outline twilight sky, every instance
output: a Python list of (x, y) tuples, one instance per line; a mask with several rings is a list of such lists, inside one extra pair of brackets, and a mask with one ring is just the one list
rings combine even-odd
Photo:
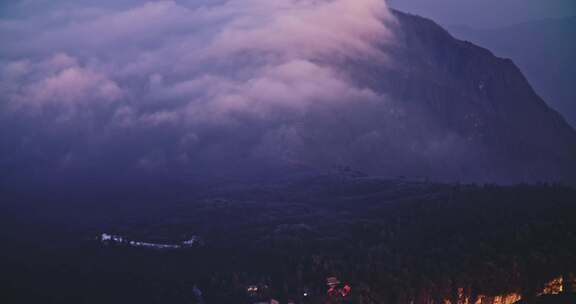
[(548, 18), (556, 18), (576, 15), (576, 1), (572, 0), (389, 0), (391, 7), (431, 18), (443, 25), (466, 25), (474, 27), (485, 28), (498, 27), (533, 20)]

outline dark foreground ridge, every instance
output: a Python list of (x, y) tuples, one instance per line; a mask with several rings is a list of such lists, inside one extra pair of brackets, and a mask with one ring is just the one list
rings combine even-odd
[[(10, 278), (1, 295), (22, 300), (17, 303), (210, 303), (252, 303), (273, 298), (285, 303), (321, 303), (346, 299), (354, 303), (443, 303), (448, 300), (455, 304), (461, 299), (484, 299), (482, 303), (500, 303), (521, 299), (532, 301), (543, 292), (553, 293), (570, 290), (576, 266), (576, 190), (553, 185), (484, 186), (444, 184), (364, 177), (360, 175), (332, 175), (279, 184), (232, 185), (181, 189), (154, 189), (164, 198), (128, 191), (132, 197), (130, 205), (125, 203), (126, 197), (118, 193), (96, 198), (74, 198), (77, 208), (58, 208), (71, 202), (64, 197), (32, 225), (21, 218), (32, 213), (32, 209), (8, 205), (1, 236), (4, 245), (2, 275)], [(104, 246), (93, 238), (106, 230), (134, 240), (161, 240), (160, 244), (188, 239), (192, 233), (203, 236), (203, 245), (180, 250), (153, 250), (128, 246)], [(570, 295), (537, 298), (544, 304)], [(327, 280), (339, 283), (331, 297)], [(41, 197), (34, 204), (44, 203)]]

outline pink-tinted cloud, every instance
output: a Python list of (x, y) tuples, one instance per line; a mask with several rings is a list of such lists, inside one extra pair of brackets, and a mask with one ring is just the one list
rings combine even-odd
[[(141, 155), (146, 164), (157, 164), (149, 160), (163, 153), (173, 154), (160, 159), (188, 159), (191, 146), (206, 143), (215, 128), (230, 128), (231, 133), (239, 124), (258, 125), (258, 129), (246, 129), (244, 135), (255, 143), (246, 150), (257, 149), (256, 155), (265, 155), (263, 146), (276, 142), (272, 137), (290, 135), (293, 144), (299, 141), (291, 125), (315, 110), (362, 103), (366, 104), (381, 101), (384, 97), (356, 84), (338, 64), (349, 58), (366, 58), (377, 64), (386, 64), (386, 55), (380, 46), (393, 40), (388, 27), (394, 21), (384, 0), (291, 0), (151, 1), (145, 2), (126, 0), (119, 4), (111, 0), (88, 3), (64, 0), (43, 4), (43, 10), (35, 9), (33, 3), (24, 7), (24, 14), (0, 22), (0, 36), (9, 37), (0, 53), (0, 97), (19, 112), (34, 111), (36, 119), (26, 122), (34, 126), (46, 108), (63, 113), (75, 124), (89, 126), (91, 147), (101, 149), (119, 145), (115, 138), (127, 130), (134, 132), (159, 132), (172, 127), (169, 139), (143, 135)], [(195, 143), (180, 144), (193, 133)], [(214, 155), (214, 151), (196, 147), (208, 155)], [(55, 117), (51, 114), (43, 118), (49, 120)], [(279, 121), (285, 122), (286, 126), (277, 126)], [(240, 140), (233, 136), (228, 141)]]
[(3, 80), (10, 83), (12, 93), (8, 97), (13, 107), (19, 109), (31, 109), (35, 111), (46, 106), (61, 106), (68, 110), (91, 103), (104, 104), (119, 100), (123, 97), (123, 93), (119, 86), (105, 74), (85, 67), (79, 66), (76, 59), (64, 54), (58, 54), (46, 60), (32, 64), (28, 61), (11, 63), (4, 72), (12, 74)]

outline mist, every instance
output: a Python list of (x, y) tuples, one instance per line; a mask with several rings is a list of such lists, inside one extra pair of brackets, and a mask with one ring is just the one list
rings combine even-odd
[(20, 174), (32, 175), (46, 170), (97, 169), (112, 168), (162, 170), (175, 166), (191, 171), (253, 160), (281, 163), (299, 162), (294, 155), (309, 130), (300, 126), (305, 116), (324, 111), (342, 111), (354, 104), (381, 103), (386, 99), (379, 93), (353, 83), (336, 64), (352, 57), (364, 57), (385, 65), (388, 56), (378, 47), (393, 40), (386, 24), (395, 22), (384, 2), (379, 0), (293, 1), (234, 0), (230, 1), (153, 1), (149, 2), (121, 1), (78, 2), (74, 1), (38, 2), (21, 1), (6, 7), (0, 24), (3, 47), (0, 51), (2, 148), (1, 162)]

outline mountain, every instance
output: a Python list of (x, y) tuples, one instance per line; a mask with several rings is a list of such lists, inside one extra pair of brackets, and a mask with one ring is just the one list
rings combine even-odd
[(457, 26), (449, 27), (450, 32), (459, 38), (468, 40), (494, 51), (497, 55), (513, 59), (519, 66), (539, 94), (554, 108), (561, 112), (573, 126), (576, 125), (576, 88), (573, 84), (576, 76), (576, 45), (576, 16), (567, 18), (539, 20), (505, 27), (490, 29), (477, 29), (464, 26)]
[(370, 151), (379, 151), (370, 156), (366, 153), (365, 158), (375, 160), (369, 165), (365, 164), (359, 168), (376, 168), (385, 162), (386, 170), (409, 175), (419, 174), (438, 178), (469, 179), (492, 181), (572, 180), (576, 161), (576, 134), (559, 113), (550, 108), (536, 93), (516, 65), (510, 60), (497, 57), (487, 50), (471, 43), (453, 38), (448, 32), (430, 20), (396, 11), (397, 24), (394, 28), (395, 44), (382, 46), (389, 55), (388, 63), (380, 65), (367, 61), (357, 60), (347, 65), (348, 72), (360, 84), (387, 95), (391, 99), (396, 115), (389, 115), (382, 119), (389, 120), (379, 129), (388, 134), (379, 142), (387, 147), (378, 148), (378, 144), (372, 146)]
[[(302, 54), (296, 49), (286, 53), (276, 44), (263, 49), (235, 48), (213, 62), (204, 62), (213, 77), (185, 75), (190, 69), (174, 72), (162, 53), (158, 56), (160, 64), (150, 70), (166, 69), (174, 77), (134, 77), (133, 62), (127, 65), (128, 76), (89, 71), (73, 58), (61, 56), (37, 65), (42, 69), (57, 62), (78, 67), (26, 77), (30, 93), (18, 96), (21, 83), (9, 83), (4, 86), (21, 103), (31, 103), (32, 111), (11, 112), (8, 108), (0, 117), (0, 162), (6, 169), (4, 175), (20, 176), (5, 181), (27, 186), (31, 177), (51, 181), (61, 178), (93, 184), (110, 184), (112, 179), (129, 180), (141, 178), (143, 171), (156, 180), (163, 176), (193, 178), (229, 178), (246, 179), (323, 173), (338, 168), (348, 168), (372, 175), (391, 177), (402, 176), (452, 182), (530, 183), (543, 181), (572, 183), (576, 181), (576, 131), (538, 96), (520, 70), (511, 60), (497, 57), (488, 50), (454, 38), (434, 21), (393, 10), (391, 18), (375, 19), (377, 29), (384, 23), (388, 35), (372, 37), (369, 31), (359, 42), (347, 36), (334, 43), (329, 40)], [(292, 48), (295, 42), (288, 40), (278, 45)], [(273, 52), (271, 56), (261, 56), (260, 52)], [(293, 56), (286, 64), (284, 56)], [(35, 80), (49, 77), (38, 84)]]

